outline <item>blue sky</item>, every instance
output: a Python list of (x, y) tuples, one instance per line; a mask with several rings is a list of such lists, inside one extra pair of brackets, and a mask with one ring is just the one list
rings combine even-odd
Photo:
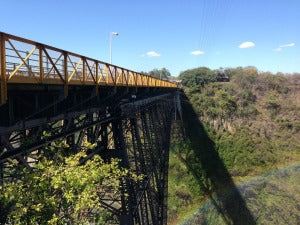
[(300, 72), (300, 0), (159, 0), (139, 1), (131, 0), (109, 0), (105, 1), (97, 0), (42, 0), (28, 0), (24, 1), (16, 0), (0, 0), (1, 6), (0, 23), (0, 31), (20, 36), (104, 61), (109, 62), (109, 32), (116, 31), (121, 34), (113, 39), (113, 64), (137, 71), (148, 71), (154, 68), (167, 67), (175, 77), (184, 70), (201, 66), (207, 66), (214, 69), (221, 67), (256, 66), (259, 70), (275, 72)]

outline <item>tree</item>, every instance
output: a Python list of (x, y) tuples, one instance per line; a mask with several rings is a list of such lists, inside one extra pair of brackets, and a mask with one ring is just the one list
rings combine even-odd
[[(85, 141), (85, 147), (77, 154), (63, 158), (57, 161), (50, 160), (45, 157), (29, 169), (25, 167), (21, 170), (22, 175), (17, 182), (6, 183), (0, 187), (0, 204), (4, 209), (6, 213), (6, 218), (2, 217), (0, 223), (7, 224), (13, 223), (14, 224), (107, 224), (110, 214), (106, 209), (101, 206), (101, 200), (110, 193), (116, 197), (121, 184), (119, 180), (126, 179), (138, 179), (127, 170), (119, 167), (119, 160), (113, 158), (110, 163), (105, 163), (98, 154), (92, 159), (81, 165), (78, 163), (82, 157), (86, 157), (86, 151), (94, 146)], [(12, 161), (11, 167), (15, 166)]]
[(215, 96), (215, 102), (217, 106), (217, 112), (220, 118), (227, 118), (232, 116), (236, 110), (237, 106), (236, 107), (236, 103), (232, 95), (230, 95), (227, 91), (223, 90), (217, 90)]
[(278, 114), (281, 108), (281, 103), (280, 101), (278, 92), (274, 91), (269, 91), (267, 95), (264, 97), (263, 101), (263, 105), (270, 113), (272, 117), (273, 117)]
[(169, 76), (171, 76), (171, 74), (168, 69), (164, 68), (160, 69), (154, 69), (148, 72), (148, 73), (150, 76), (162, 79), (168, 79)]
[(180, 79), (182, 80), (182, 84), (189, 87), (202, 86), (207, 83), (216, 81), (216, 73), (208, 68), (206, 67), (199, 67), (199, 68), (188, 70), (185, 71), (180, 73), (179, 78)]
[(258, 77), (259, 76), (257, 71), (256, 68), (251, 67), (247, 67), (247, 68), (237, 71), (233, 72), (232, 79), (233, 83), (237, 85), (239, 88), (246, 89), (251, 89), (253, 85)]

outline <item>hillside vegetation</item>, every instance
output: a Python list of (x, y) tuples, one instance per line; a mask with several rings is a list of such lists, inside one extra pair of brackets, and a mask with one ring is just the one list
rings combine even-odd
[[(174, 223), (181, 217), (198, 205), (206, 199), (213, 199), (214, 205), (225, 224), (238, 223), (240, 218), (235, 217), (233, 211), (228, 210), (228, 207), (235, 208), (232, 204), (227, 205), (233, 197), (224, 197), (221, 193), (226, 189), (231, 191), (236, 188), (237, 183), (242, 182), (252, 176), (256, 176), (279, 167), (300, 161), (300, 74), (294, 74), (286, 75), (281, 73), (275, 74), (267, 72), (258, 72), (255, 67), (213, 70), (203, 67), (185, 71), (180, 74), (185, 94), (192, 106), (187, 106), (187, 101), (183, 101), (183, 110), (186, 114), (190, 113), (189, 117), (183, 120), (183, 125), (186, 129), (186, 134), (181, 137), (174, 138), (170, 160), (169, 193), (169, 220)], [(259, 204), (251, 204), (235, 190), (234, 199), (240, 199), (240, 205), (244, 206), (243, 210), (237, 213), (244, 213), (249, 209), (253, 216), (253, 210), (257, 210)], [(254, 224), (254, 221), (265, 221), (260, 224), (268, 224), (266, 218), (262, 218), (257, 213), (255, 218), (248, 218), (248, 224)], [(228, 78), (230, 82), (218, 82), (222, 77)], [(188, 124), (193, 115), (191, 111), (198, 117)], [(272, 199), (273, 194), (266, 194), (265, 199)], [(299, 182), (294, 182), (293, 187), (299, 187)], [(205, 224), (215, 224), (211, 221), (206, 220)], [(287, 198), (285, 203), (288, 205), (291, 199)], [(295, 210), (294, 214), (299, 216), (299, 211)]]

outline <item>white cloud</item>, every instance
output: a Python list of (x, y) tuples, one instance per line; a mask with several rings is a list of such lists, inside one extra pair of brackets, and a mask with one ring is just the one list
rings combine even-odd
[(287, 44), (281, 45), (277, 48), (272, 50), (278, 52), (279, 52), (283, 50), (284, 48), (291, 47), (295, 46), (295, 43), (291, 43)]
[(205, 52), (198, 50), (190, 52), (190, 54), (195, 55), (201, 55), (205, 54)]
[(145, 54), (149, 57), (159, 57), (160, 55), (160, 54), (154, 51), (150, 51)]
[(291, 47), (295, 46), (295, 43), (289, 43), (291, 44), (285, 44), (278, 47), (280, 48)]
[(277, 47), (279, 48), (273, 49), (273, 51), (277, 51), (278, 52), (282, 51), (282, 47)]
[(243, 42), (243, 43), (239, 45), (239, 48), (250, 48), (255, 46), (256, 45), (252, 42), (248, 42), (247, 40), (247, 42)]

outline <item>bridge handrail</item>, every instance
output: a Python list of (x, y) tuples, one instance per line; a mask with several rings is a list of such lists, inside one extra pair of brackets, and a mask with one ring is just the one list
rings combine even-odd
[(172, 82), (160, 79), (124, 68), (61, 49), (51, 46), (5, 33), (0, 32), (0, 62), (1, 94), (1, 100), (2, 104), (6, 102), (7, 98), (7, 83), (50, 84), (57, 84), (64, 85), (65, 95), (67, 95), (69, 85), (96, 85), (97, 87), (102, 85), (110, 86), (141, 87), (152, 87), (177, 88), (176, 84)]

